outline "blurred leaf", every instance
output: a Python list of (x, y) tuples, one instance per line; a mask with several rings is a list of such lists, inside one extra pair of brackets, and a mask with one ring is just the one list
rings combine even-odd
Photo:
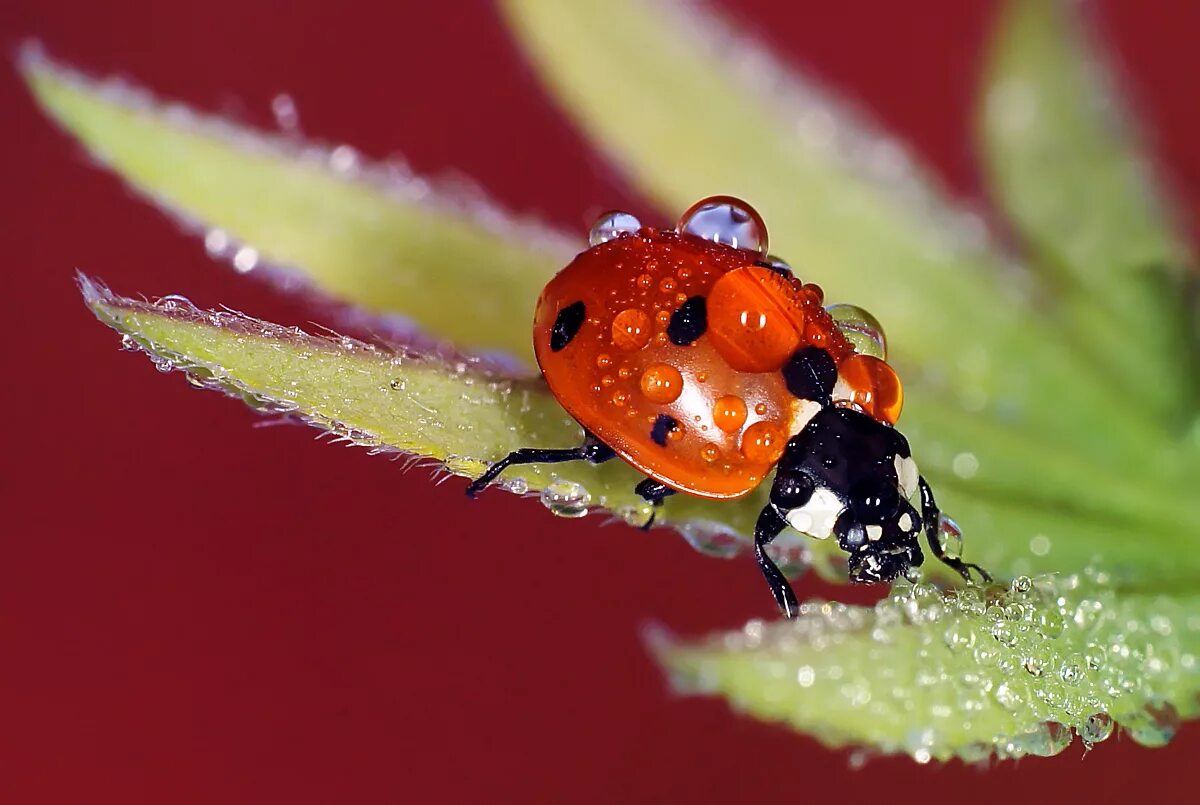
[(930, 585), (899, 585), (875, 609), (809, 602), (797, 621), (769, 624), (753, 621), (740, 632), (692, 643), (659, 638), (651, 644), (681, 690), (725, 696), (735, 709), (815, 735), (828, 745), (862, 744), (885, 753), (905, 753), (922, 762), (957, 757), (974, 762), (995, 754), (1004, 757), (1057, 754), (1070, 744), (1072, 727), (1087, 744), (1107, 739), (1115, 719), (1136, 742), (1157, 747), (1172, 738), (1180, 718), (1193, 717), (1199, 708), (1200, 596), (1121, 595), (1095, 575), (1015, 580), (1013, 589), (968, 587), (945, 595)]
[(261, 134), (175, 104), (163, 106), (143, 91), (119, 81), (96, 82), (49, 60), (28, 47), (22, 62), (25, 76), (42, 107), (96, 157), (154, 203), (197, 227), (214, 232), (212, 239), (248, 247), (234, 262), (239, 271), (260, 261), (286, 268), (288, 280), (300, 276), (318, 290), (374, 314), (399, 313), (441, 337), (474, 351), (502, 350), (532, 363), (529, 329), (534, 303), (545, 282), (582, 245), (525, 221), (514, 220), (475, 194), (446, 192), (397, 166), (371, 166), (345, 147), (329, 150), (291, 138)]
[(1099, 49), (1089, 42), (1074, 5), (1056, 0), (1011, 0), (1005, 6), (994, 37), (982, 106), (982, 135), (991, 184), (1021, 235), (1045, 267), (1058, 274), (1064, 315), (1082, 335), (1081, 345), (1115, 368), (1136, 397), (1149, 399), (1155, 412), (1178, 423), (1193, 400), (1194, 350), (1186, 332), (1183, 283), (1194, 264), (1185, 244), (1177, 237), (1152, 179), (1149, 163), (1130, 134), (1127, 115)]
[[(897, 144), (869, 128), (833, 100), (696, 5), (625, 0), (607, 4), (602, 25), (588, 7), (549, 0), (506, 0), (504, 7), (514, 33), (561, 104), (643, 189), (671, 209), (681, 210), (699, 196), (726, 191), (753, 201), (772, 229), (772, 249), (790, 260), (805, 278), (822, 282), (831, 298), (863, 304), (879, 313), (889, 333), (890, 352), (905, 371), (906, 411), (901, 422), (923, 467), (937, 482), (947, 510), (962, 516), (973, 557), (1001, 569), (1062, 567), (1096, 552), (1125, 578), (1158, 579), (1145, 571), (1167, 565), (1170, 578), (1196, 580), (1196, 569), (1149, 558), (1152, 553), (1171, 557), (1200, 523), (1200, 504), (1191, 493), (1196, 460), (1154, 409), (1137, 404), (1143, 389), (1112, 374), (1106, 361), (1089, 360), (1050, 299), (1031, 277), (1009, 266), (990, 248), (980, 221), (954, 209)], [(1137, 560), (1116, 546), (1133, 532), (1147, 552)], [(1036, 539), (1053, 545), (1050, 555), (1029, 557), (1028, 544)], [(1100, 319), (1104, 308), (1078, 308), (1079, 314)]]

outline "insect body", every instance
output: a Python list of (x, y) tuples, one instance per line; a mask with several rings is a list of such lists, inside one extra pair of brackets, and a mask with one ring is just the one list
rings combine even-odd
[(888, 581), (924, 561), (918, 540), (923, 531), (934, 555), (969, 579), (969, 565), (943, 552), (938, 534), (941, 521), (931, 490), (918, 473), (905, 438), (893, 428), (903, 403), (902, 385), (885, 359), (885, 341), (878, 323), (862, 309), (841, 305), (824, 308), (821, 288), (800, 281), (783, 262), (766, 256), (766, 229), (757, 213), (742, 201), (715, 196), (693, 205), (673, 231), (644, 228), (630, 214), (609, 213), (593, 228), (590, 246), (549, 282), (538, 301), (533, 328), (535, 355), (552, 393), (587, 432), (583, 445), (569, 449), (521, 449), (500, 460), (467, 488), (472, 496), (512, 464), (581, 460), (597, 463), (619, 456), (647, 476), (636, 491), (655, 506), (677, 491), (702, 498), (729, 499), (745, 496), (774, 472), (769, 503), (763, 508), (755, 528), (755, 556), (785, 616), (795, 614), (798, 606), (790, 585), (764, 549), (788, 525), (816, 538), (835, 538), (848, 555), (851, 580)]

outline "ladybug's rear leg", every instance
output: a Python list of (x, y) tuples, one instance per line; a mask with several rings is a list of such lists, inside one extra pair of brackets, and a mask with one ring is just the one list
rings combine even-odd
[(644, 531), (651, 529), (655, 521), (658, 507), (660, 507), (666, 497), (676, 494), (675, 490), (651, 478), (647, 478), (636, 484), (634, 492), (654, 506), (650, 517), (645, 524), (640, 527)]
[(466, 488), (466, 495), (473, 498), (510, 466), (526, 464), (557, 463), (579, 460), (597, 464), (610, 460), (615, 456), (614, 451), (590, 433), (586, 433), (584, 441), (578, 448), (524, 448), (516, 450), (490, 466), (487, 471), (470, 483)]
[(973, 569), (978, 572), (984, 581), (991, 582), (993, 578), (987, 571), (975, 564), (963, 562), (960, 558), (947, 556), (944, 551), (939, 535), (940, 527), (940, 512), (930, 487), (922, 475), (918, 478), (923, 522), (926, 539), (932, 552), (936, 558), (960, 574), (968, 582), (972, 581), (969, 570)]

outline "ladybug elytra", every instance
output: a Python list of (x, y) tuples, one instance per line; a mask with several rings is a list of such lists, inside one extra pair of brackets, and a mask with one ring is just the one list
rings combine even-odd
[(619, 456), (646, 476), (635, 491), (656, 507), (676, 492), (714, 500), (742, 498), (774, 473), (770, 497), (755, 526), (755, 557), (785, 617), (795, 616), (799, 606), (787, 580), (765, 548), (788, 525), (816, 539), (835, 537), (848, 556), (852, 582), (890, 581), (924, 562), (918, 538), (924, 533), (932, 554), (969, 580), (969, 568), (989, 578), (984, 570), (945, 553), (938, 535), (943, 521), (927, 482), (918, 474), (907, 440), (894, 427), (903, 403), (902, 384), (887, 360), (882, 328), (867, 312), (849, 305), (825, 306), (821, 288), (797, 279), (785, 262), (768, 256), (766, 226), (749, 204), (721, 195), (695, 203), (672, 230), (648, 229), (629, 213), (608, 213), (592, 229), (590, 245), (548, 283), (537, 302), (533, 331), (535, 355), (551, 392), (585, 430), (585, 443), (573, 449), (520, 449), (493, 465), (466, 489), (472, 497), (511, 465), (582, 460), (599, 463)]

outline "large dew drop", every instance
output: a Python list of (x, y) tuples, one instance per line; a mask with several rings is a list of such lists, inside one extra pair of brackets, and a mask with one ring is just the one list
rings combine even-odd
[(556, 479), (541, 490), (540, 497), (541, 502), (556, 516), (575, 519), (585, 516), (588, 512), (591, 501), (591, 496), (584, 487), (576, 482), (563, 479)]
[(860, 307), (848, 304), (835, 304), (825, 309), (834, 320), (841, 333), (851, 343), (856, 353), (865, 354), (883, 360), (887, 360), (887, 350), (886, 337), (881, 324), (872, 314)]
[(731, 196), (713, 196), (697, 202), (680, 217), (676, 228), (678, 232), (692, 235), (711, 241), (766, 256), (768, 247), (768, 237), (765, 225), (760, 215), (747, 203)]
[(945, 555), (952, 560), (961, 558), (963, 547), (963, 537), (962, 530), (952, 518), (943, 514), (939, 516), (938, 531), (938, 540)]
[(622, 236), (636, 233), (641, 227), (641, 222), (633, 215), (626, 212), (613, 210), (601, 215), (593, 225), (589, 233), (589, 244), (594, 247)]

